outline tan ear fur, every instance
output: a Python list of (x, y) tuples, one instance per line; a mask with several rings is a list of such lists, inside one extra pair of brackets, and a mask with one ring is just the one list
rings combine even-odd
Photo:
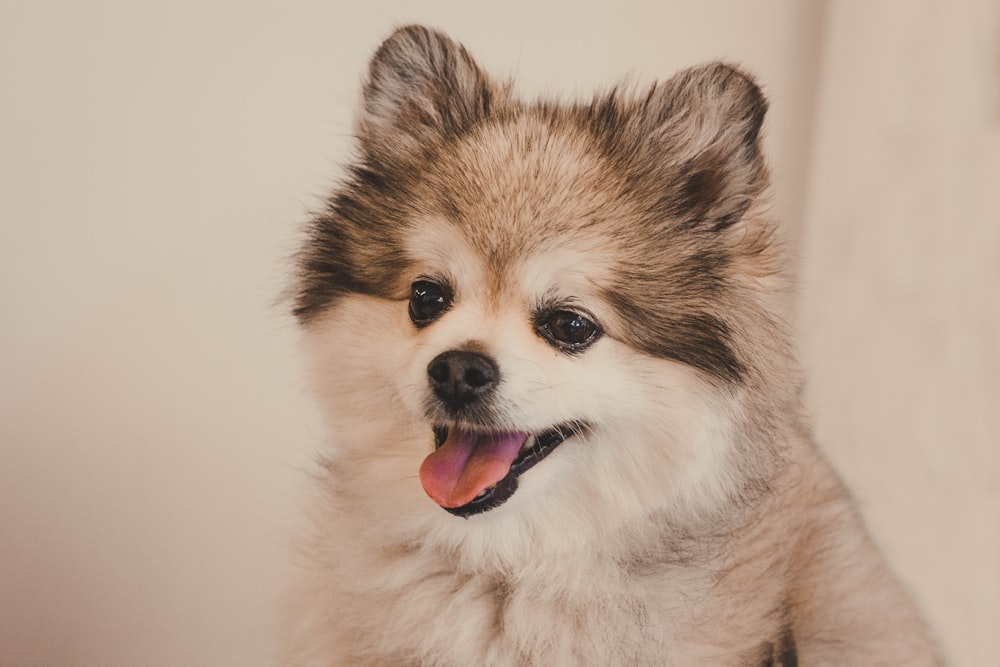
[(458, 136), (491, 113), (496, 93), (501, 92), (480, 69), (464, 47), (442, 34), (422, 26), (407, 26), (397, 30), (381, 45), (370, 62), (368, 76), (364, 86), (362, 107), (357, 123), (363, 149), (371, 156), (382, 156), (387, 153), (394, 158), (410, 153), (423, 151), (441, 141)]
[(761, 129), (768, 105), (764, 95), (751, 76), (731, 65), (716, 62), (684, 70), (650, 91), (639, 110), (638, 130), (646, 135), (644, 162), (665, 169), (663, 200), (671, 210), (680, 212), (694, 224), (707, 223), (716, 230), (725, 228), (738, 221), (767, 184), (767, 173), (760, 149)]

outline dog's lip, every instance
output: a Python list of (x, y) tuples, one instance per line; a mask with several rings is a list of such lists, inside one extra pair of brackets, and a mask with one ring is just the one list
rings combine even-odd
[[(511, 497), (517, 489), (519, 476), (534, 466), (545, 458), (567, 439), (584, 431), (587, 427), (585, 423), (580, 421), (568, 421), (537, 433), (532, 433), (511, 465), (507, 475), (490, 488), (484, 491), (470, 502), (458, 507), (442, 507), (448, 512), (464, 518), (499, 507)], [(435, 449), (440, 448), (447, 438), (450, 426), (442, 424), (434, 425)]]

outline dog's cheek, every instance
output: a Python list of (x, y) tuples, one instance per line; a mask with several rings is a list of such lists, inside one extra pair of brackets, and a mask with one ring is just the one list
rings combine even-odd
[(305, 328), (302, 343), (309, 372), (308, 381), (312, 390), (332, 427), (338, 430), (357, 423), (359, 414), (392, 415), (399, 411), (391, 409), (398, 403), (394, 374), (408, 345), (409, 322), (405, 320), (405, 307), (397, 302), (363, 295), (351, 295), (340, 299), (334, 306), (313, 321)]
[(651, 502), (669, 506), (679, 502), (689, 507), (712, 508), (724, 498), (726, 471), (740, 419), (740, 401), (738, 396), (725, 392), (695, 369), (681, 362), (653, 357), (616, 342), (603, 361), (608, 367), (618, 368), (617, 383), (607, 382), (605, 400), (615, 406), (606, 413), (601, 433), (614, 447), (601, 446), (590, 449), (592, 467), (618, 469), (622, 477), (631, 480), (630, 488), (637, 506), (648, 506)]
[[(573, 530), (582, 534), (614, 527), (621, 517), (641, 516), (650, 506), (711, 508), (721, 502), (722, 492), (718, 473), (732, 441), (733, 421), (728, 399), (690, 367), (677, 362), (655, 358), (608, 337), (578, 356), (543, 354), (523, 362), (522, 407), (531, 423), (547, 423), (579, 419), (591, 425), (585, 438), (565, 445), (524, 477), (515, 501), (528, 503), (542, 520), (549, 516), (574, 517)], [(578, 507), (580, 498), (588, 499), (586, 506), (602, 510), (581, 514)], [(552, 530), (561, 530), (568, 525), (563, 518)]]

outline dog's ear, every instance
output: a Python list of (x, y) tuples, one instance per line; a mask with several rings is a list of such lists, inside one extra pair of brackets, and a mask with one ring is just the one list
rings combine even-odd
[(372, 58), (363, 91), (363, 105), (358, 121), (358, 133), (364, 150), (371, 156), (389, 154), (396, 155), (419, 152), (440, 141), (460, 135), (490, 113), (497, 93), (501, 92), (480, 69), (464, 47), (442, 34), (421, 26), (407, 26), (397, 30), (383, 43)]
[(760, 149), (761, 129), (768, 104), (762, 92), (751, 76), (728, 64), (712, 63), (682, 71), (663, 84), (652, 88), (639, 112), (647, 149), (657, 154), (646, 156), (670, 170), (664, 183), (668, 190), (663, 196), (675, 213), (692, 221), (708, 223), (715, 229), (723, 229), (737, 221), (767, 184), (767, 171)]

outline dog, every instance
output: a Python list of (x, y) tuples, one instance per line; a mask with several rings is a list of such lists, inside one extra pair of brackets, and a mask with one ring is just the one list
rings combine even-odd
[(784, 314), (789, 299), (781, 248), (768, 207), (769, 178), (760, 138), (768, 103), (752, 77), (734, 65), (714, 63), (688, 69), (646, 89), (616, 88), (584, 103), (521, 102), (509, 83), (486, 74), (462, 46), (432, 29), (410, 25), (391, 34), (371, 59), (356, 125), (358, 153), (325, 207), (311, 218), (297, 262), (293, 311), (302, 328), (309, 378), (337, 442), (320, 463), (288, 629), (285, 665), (934, 665), (940, 662), (919, 613), (874, 546), (845, 488), (811, 440), (800, 398), (801, 383)]

